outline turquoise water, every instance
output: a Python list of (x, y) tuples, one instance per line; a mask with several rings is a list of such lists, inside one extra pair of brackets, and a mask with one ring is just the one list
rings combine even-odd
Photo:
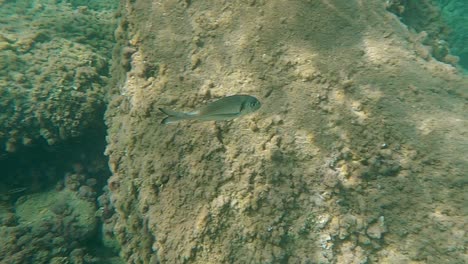
[(468, 40), (468, 19), (466, 15), (468, 11), (468, 7), (466, 1), (462, 0), (438, 0), (433, 2), (438, 8), (431, 7), (427, 2), (419, 3), (416, 1), (387, 1), (396, 3), (389, 9), (402, 19), (404, 23), (417, 32), (425, 31), (429, 35), (424, 43), (432, 47), (432, 56), (439, 60), (444, 61), (444, 57), (448, 54), (456, 56), (455, 62), (449, 61), (453, 64), (457, 64), (466, 71), (468, 68), (468, 50), (467, 46)]
[(468, 5), (466, 1), (460, 0), (439, 0), (438, 2), (440, 7), (442, 11), (442, 15), (443, 19), (447, 24), (450, 28), (448, 41), (452, 53), (460, 58), (459, 64), (466, 70), (464, 71), (468, 70), (468, 50), (467, 46), (468, 40), (468, 18), (466, 15), (468, 12)]

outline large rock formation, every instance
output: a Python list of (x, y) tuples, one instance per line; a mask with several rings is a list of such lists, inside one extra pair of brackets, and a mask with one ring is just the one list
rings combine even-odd
[[(420, 35), (410, 32), (379, 0), (361, 1), (334, 0), (324, 1), (174, 1), (122, 0), (122, 18), (117, 35), (120, 47), (116, 53), (114, 73), (119, 81), (112, 92), (112, 99), (106, 115), (108, 126), (108, 154), (113, 175), (109, 181), (110, 200), (116, 211), (105, 230), (111, 230), (121, 245), (121, 256), (130, 263), (403, 263), (410, 261), (433, 263), (461, 263), (467, 259), (464, 243), (466, 215), (463, 200), (468, 148), (466, 110), (468, 80), (454, 67), (432, 58)], [(229, 122), (187, 122), (169, 126), (161, 126), (158, 107), (188, 110), (216, 98), (238, 93), (256, 95), (264, 104), (258, 113)]]
[(114, 29), (112, 10), (92, 10), (83, 5), (77, 9), (65, 1), (37, 1), (20, 0), (16, 1), (0, 1), (0, 85), (0, 159), (10, 153), (16, 152), (23, 146), (50, 146), (69, 141), (102, 124), (102, 118), (105, 107), (104, 98), (109, 72), (109, 63), (113, 41), (112, 33)]

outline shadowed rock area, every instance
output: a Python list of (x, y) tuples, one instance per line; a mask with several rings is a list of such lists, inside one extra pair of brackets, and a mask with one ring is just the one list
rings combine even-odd
[(100, 1), (96, 4), (86, 0), (63, 1), (59, 0), (0, 0), (0, 264), (46, 263), (59, 264), (120, 263), (118, 257), (101, 242), (100, 213), (98, 199), (110, 173), (107, 167), (107, 158), (102, 154), (105, 147), (105, 127), (103, 123), (106, 89), (108, 81), (116, 20), (114, 16), (118, 3), (112, 0)]

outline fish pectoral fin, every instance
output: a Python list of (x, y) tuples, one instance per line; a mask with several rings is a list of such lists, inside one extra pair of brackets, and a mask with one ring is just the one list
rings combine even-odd
[(232, 118), (236, 117), (240, 115), (240, 113), (230, 113), (228, 114), (222, 114), (218, 116), (220, 116), (228, 118)]
[(182, 120), (184, 120), (184, 118), (175, 117), (171, 116), (169, 116), (165, 118), (161, 121), (161, 124), (165, 124), (164, 125), (176, 123)]
[(169, 116), (180, 117), (182, 117), (186, 115), (185, 113), (181, 112), (174, 111), (169, 109), (161, 108), (159, 108), (160, 111), (165, 114)]
[(162, 120), (161, 123), (162, 124), (169, 124), (176, 123), (182, 120), (193, 119), (197, 113), (195, 112), (187, 113), (174, 111), (172, 110), (161, 108), (158, 109), (163, 113), (167, 115), (167, 117)]
[(230, 113), (228, 114), (222, 114), (206, 115), (195, 118), (198, 120), (207, 121), (218, 121), (234, 119), (240, 115), (239, 113)]

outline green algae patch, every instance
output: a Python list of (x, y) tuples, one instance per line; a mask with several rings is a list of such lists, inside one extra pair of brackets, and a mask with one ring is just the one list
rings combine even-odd
[(76, 193), (66, 190), (58, 192), (53, 191), (35, 194), (22, 197), (16, 204), (16, 215), (20, 224), (30, 225), (32, 229), (37, 231), (51, 224), (59, 223), (66, 232), (71, 232), (71, 236), (77, 239), (84, 239), (90, 237), (96, 229), (97, 221), (95, 216), (96, 208), (94, 203), (83, 200), (78, 197)]

